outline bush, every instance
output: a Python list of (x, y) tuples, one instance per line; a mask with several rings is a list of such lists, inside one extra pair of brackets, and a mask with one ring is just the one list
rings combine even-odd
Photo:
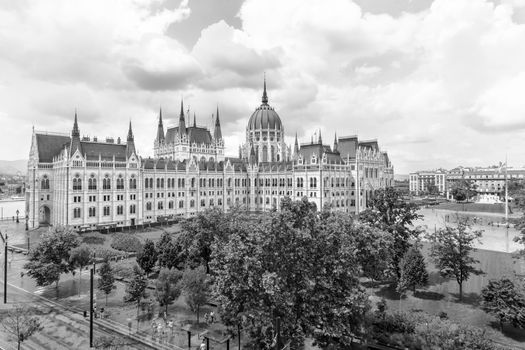
[(128, 266), (119, 264), (115, 264), (112, 268), (115, 276), (118, 276), (127, 279), (131, 279), (133, 276), (133, 270), (131, 266)]
[(97, 245), (103, 245), (105, 241), (105, 237), (101, 235), (91, 235), (87, 236), (82, 236), (82, 243)]
[(93, 250), (97, 259), (101, 258), (102, 259), (109, 259), (122, 255), (122, 253), (114, 249), (97, 246), (93, 248)]
[(113, 238), (111, 245), (111, 247), (117, 250), (128, 252), (139, 252), (142, 248), (142, 244), (139, 239), (135, 236), (131, 234), (123, 233), (116, 233)]

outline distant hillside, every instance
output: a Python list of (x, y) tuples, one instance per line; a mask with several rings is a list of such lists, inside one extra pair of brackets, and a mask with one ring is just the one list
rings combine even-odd
[(12, 175), (16, 175), (18, 173), (16, 172), (21, 172), (23, 176), (27, 171), (27, 160), (18, 160), (10, 161), (0, 160), (0, 174)]
[(394, 174), (394, 179), (398, 181), (408, 181), (409, 179), (409, 175), (405, 174)]

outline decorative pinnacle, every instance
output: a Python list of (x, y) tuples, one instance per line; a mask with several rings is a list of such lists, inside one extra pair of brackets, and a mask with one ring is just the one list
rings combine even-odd
[(262, 103), (264, 104), (268, 104), (268, 99), (266, 87), (266, 83), (265, 72), (264, 74), (264, 83), (263, 87), (264, 86), (263, 90)]

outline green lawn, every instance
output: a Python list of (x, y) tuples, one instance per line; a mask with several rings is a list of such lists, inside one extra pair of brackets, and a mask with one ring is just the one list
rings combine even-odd
[(516, 329), (510, 326), (505, 327), (503, 333), (500, 332), (494, 318), (483, 311), (479, 308), (479, 297), (482, 289), (490, 279), (498, 279), (504, 276), (514, 277), (516, 275), (525, 276), (525, 261), (513, 259), (511, 254), (477, 249), (473, 256), (480, 261), (479, 267), (484, 271), (484, 275), (473, 276), (463, 284), (463, 302), (459, 302), (458, 285), (456, 281), (443, 279), (428, 258), (429, 254), (429, 245), (425, 244), (423, 250), (427, 263), (430, 278), (428, 287), (417, 290), (415, 294), (410, 293), (407, 297), (399, 301), (399, 296), (394, 289), (387, 285), (369, 289), (372, 294), (376, 296), (375, 300), (384, 297), (387, 301), (390, 309), (407, 311), (416, 310), (421, 310), (431, 314), (437, 315), (442, 312), (446, 312), (451, 319), (461, 324), (467, 324), (478, 327), (485, 328), (490, 338), (497, 342), (520, 348), (525, 348), (525, 330)]

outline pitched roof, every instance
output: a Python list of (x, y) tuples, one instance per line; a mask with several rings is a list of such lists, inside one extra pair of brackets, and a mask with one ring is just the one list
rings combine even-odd
[[(192, 126), (186, 128), (190, 143), (191, 144), (195, 143), (199, 145), (204, 143), (205, 144), (212, 144), (212, 136), (209, 130), (203, 127), (196, 127)], [(178, 133), (178, 126), (176, 127), (168, 128), (166, 135), (166, 143), (173, 143)]]
[(60, 135), (36, 134), (36, 138), (38, 151), (39, 162), (52, 162), (54, 156), (57, 156), (60, 152), (67, 144), (68, 147), (71, 141), (70, 136)]
[(82, 141), (81, 143), (83, 151), (86, 157), (86, 160), (98, 160), (100, 155), (102, 160), (112, 161), (114, 156), (116, 161), (126, 161), (126, 144), (116, 144), (108, 143), (90, 142)]
[(357, 136), (351, 136), (349, 137), (342, 137), (338, 139), (338, 147), (337, 147), (341, 157), (345, 159), (348, 157), (353, 158), (355, 158), (358, 144), (358, 140)]
[(369, 140), (365, 141), (360, 141), (358, 146), (371, 149), (375, 151), (379, 151), (379, 148), (377, 140)]

